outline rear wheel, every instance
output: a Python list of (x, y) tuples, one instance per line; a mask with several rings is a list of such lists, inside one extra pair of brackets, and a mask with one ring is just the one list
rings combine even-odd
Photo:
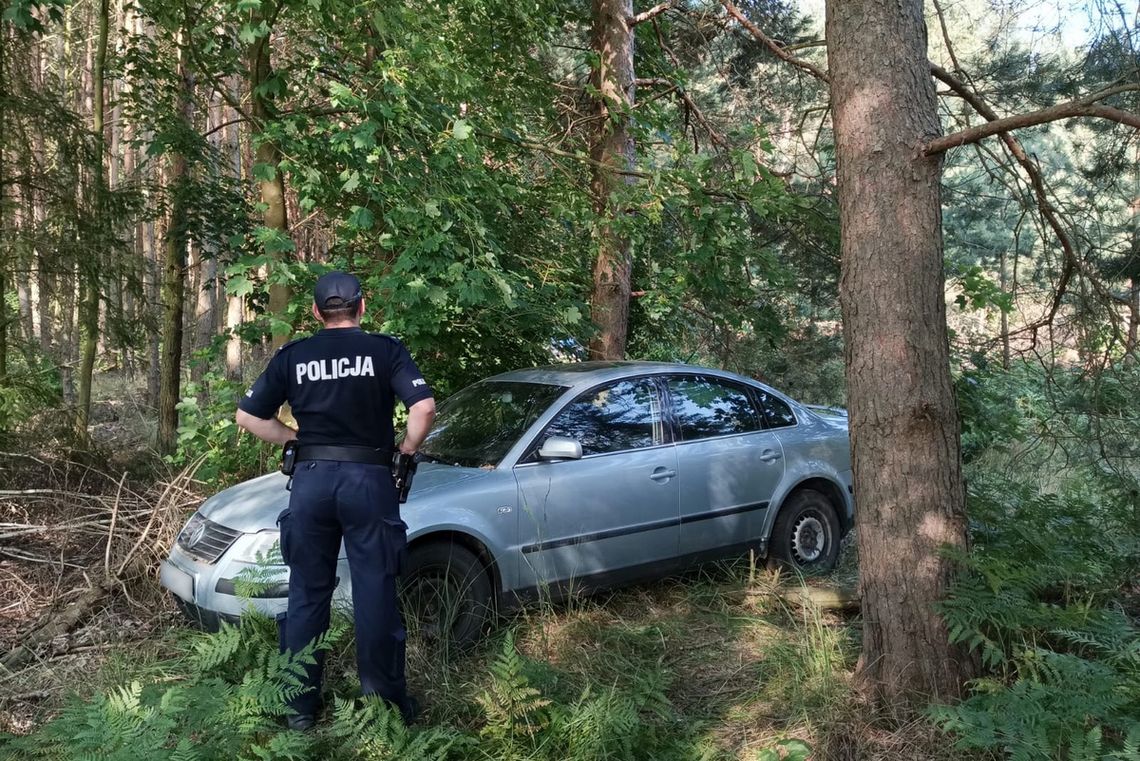
[(769, 540), (767, 566), (771, 571), (782, 568), (793, 569), (806, 575), (822, 574), (833, 570), (838, 556), (840, 535), (839, 523), (834, 507), (824, 495), (814, 490), (804, 489), (792, 494), (786, 501), (777, 517)]
[(477, 556), (466, 548), (449, 542), (433, 542), (416, 546), (410, 549), (400, 586), (406, 624), (411, 633), (431, 648), (473, 645), (480, 637), (491, 616), (493, 591), (490, 576)]

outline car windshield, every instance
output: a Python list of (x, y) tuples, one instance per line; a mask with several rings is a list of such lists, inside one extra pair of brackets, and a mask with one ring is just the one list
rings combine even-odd
[(526, 382), (481, 381), (456, 393), (441, 404), (432, 430), (420, 450), (432, 459), (445, 463), (469, 467), (494, 467), (532, 424), (566, 388), (561, 386)]

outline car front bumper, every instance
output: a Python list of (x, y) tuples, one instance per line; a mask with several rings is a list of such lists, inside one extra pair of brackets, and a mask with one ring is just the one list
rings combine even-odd
[(235, 620), (244, 612), (251, 609), (268, 616), (274, 616), (285, 611), (287, 604), (287, 569), (281, 568), (282, 575), (266, 585), (265, 591), (253, 596), (236, 595), (235, 581), (241, 577), (242, 572), (257, 567), (250, 564), (231, 560), (225, 555), (215, 564), (204, 563), (175, 546), (168, 557), (160, 566), (160, 582), (175, 598), (188, 615), (208, 628), (217, 628), (219, 620)]

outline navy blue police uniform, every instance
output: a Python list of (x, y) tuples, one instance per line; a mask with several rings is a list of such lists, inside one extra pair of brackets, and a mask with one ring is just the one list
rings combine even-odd
[[(298, 652), (327, 630), (342, 536), (350, 567), (359, 677), (364, 695), (374, 694), (398, 706), (406, 719), (413, 710), (405, 688), (405, 630), (398, 606), (396, 585), (401, 559), (406, 551), (406, 525), (402, 522), (391, 467), (394, 445), (393, 406), (397, 397), (408, 407), (433, 395), (405, 346), (392, 336), (368, 333), (357, 327), (325, 329), (281, 348), (238, 406), (262, 420), (272, 418), (286, 400), (299, 425), (297, 462), (288, 509), (279, 516), (281, 553), (290, 570), (288, 609), (280, 623), (282, 649)], [(290, 704), (299, 716), (313, 716), (318, 710), (323, 659), (319, 653), (315, 664), (307, 668), (306, 690)]]

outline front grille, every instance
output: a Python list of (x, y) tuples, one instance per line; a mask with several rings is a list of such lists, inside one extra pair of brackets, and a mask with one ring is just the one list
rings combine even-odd
[(216, 562), (243, 532), (226, 527), (204, 518), (199, 514), (195, 514), (180, 533), (177, 540), (178, 546), (201, 561), (211, 564)]

